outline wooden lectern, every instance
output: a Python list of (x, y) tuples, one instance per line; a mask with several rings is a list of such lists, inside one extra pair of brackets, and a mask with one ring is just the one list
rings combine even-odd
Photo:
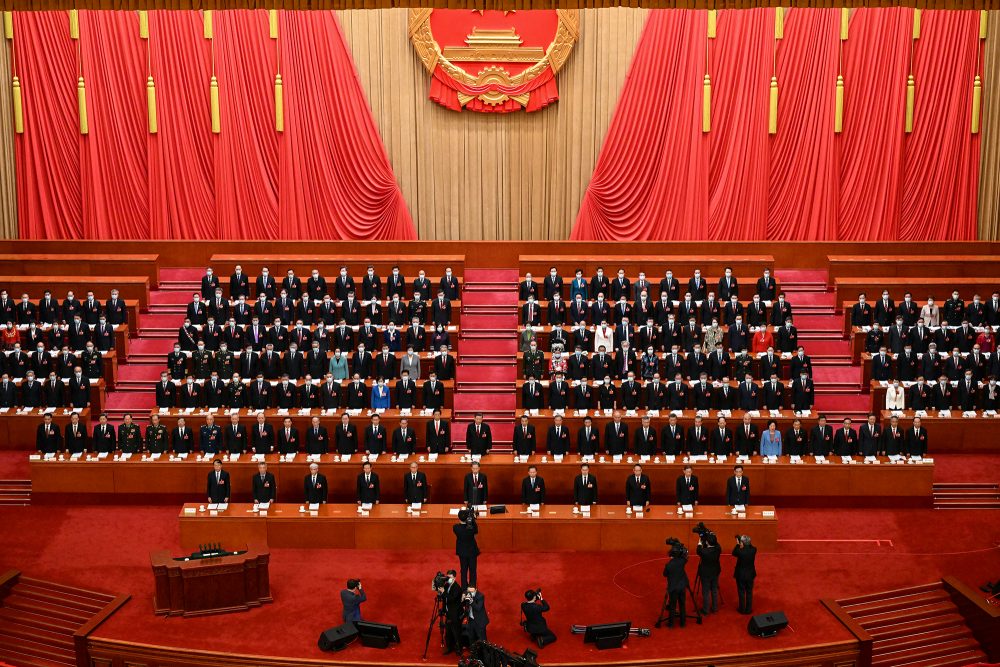
[(155, 585), (154, 613), (158, 615), (179, 616), (191, 616), (247, 610), (273, 601), (269, 587), (269, 552), (261, 547), (249, 546), (244, 554), (214, 558), (177, 560), (166, 550), (151, 553), (151, 562)]

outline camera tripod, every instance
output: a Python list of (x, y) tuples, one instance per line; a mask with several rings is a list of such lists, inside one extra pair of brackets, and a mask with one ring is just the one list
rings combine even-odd
[[(659, 628), (663, 622), (672, 622), (670, 618), (669, 603), (669, 583), (664, 595), (659, 615), (655, 624), (655, 628)], [(697, 602), (692, 588), (689, 583), (686, 588), (690, 596), (694, 611), (695, 620), (698, 625), (702, 624), (702, 617), (700, 607)], [(688, 614), (686, 613), (679, 619), (684, 622)]]
[(445, 614), (443, 607), (443, 599), (440, 594), (436, 594), (431, 616), (429, 621), (422, 660), (426, 660), (431, 636), (434, 628), (435, 620), (437, 620), (439, 628), (439, 640), (442, 647), (445, 645), (445, 622), (444, 618)]
[[(696, 574), (695, 583), (693, 589), (693, 594), (697, 600), (700, 596), (703, 602), (705, 601), (702, 595), (701, 597), (702, 587), (702, 580), (700, 574)], [(720, 607), (725, 604), (721, 586), (717, 590), (718, 604)]]

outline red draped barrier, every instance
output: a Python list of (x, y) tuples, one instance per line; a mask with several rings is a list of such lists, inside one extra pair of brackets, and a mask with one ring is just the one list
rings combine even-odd
[[(978, 12), (924, 11), (922, 37), (913, 44), (911, 8), (864, 8), (852, 11), (847, 42), (841, 42), (839, 9), (786, 9), (783, 40), (774, 40), (774, 10), (719, 11), (716, 39), (708, 39), (704, 11), (653, 10), (638, 45), (620, 99), (572, 233), (572, 239), (761, 239), (796, 240), (975, 239), (979, 137), (970, 133), (972, 81), (977, 68)], [(912, 42), (917, 94), (913, 134), (904, 134), (906, 86)], [(776, 135), (768, 135), (769, 83), (773, 72), (778, 77), (779, 99)], [(701, 134), (703, 78), (707, 70), (712, 84), (711, 131)], [(843, 133), (834, 133), (837, 73), (845, 78)]]
[[(22, 238), (85, 238), (414, 239), (416, 234), (333, 12), (281, 12), (279, 40), (270, 39), (267, 11), (214, 11), (214, 40), (205, 40), (200, 12), (149, 12), (150, 40), (141, 40), (136, 12), (80, 11), (80, 41), (71, 40), (66, 13), (15, 13), (16, 65), (24, 96), (25, 131), (16, 141), (19, 229)], [(221, 134), (212, 134), (209, 86), (213, 70), (219, 81)], [(81, 136), (77, 106), (77, 77), (83, 75), (86, 85), (89, 133)], [(283, 76), (285, 132), (275, 130), (275, 76), (280, 66)], [(158, 133), (148, 132), (147, 75), (152, 74), (156, 88)]]

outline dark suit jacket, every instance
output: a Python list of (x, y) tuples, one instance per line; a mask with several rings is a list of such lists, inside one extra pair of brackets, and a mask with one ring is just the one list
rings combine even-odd
[(528, 424), (526, 430), (518, 423), (514, 428), (513, 437), (513, 447), (515, 453), (526, 455), (532, 455), (536, 450), (536, 433), (534, 425)]
[(403, 475), (403, 494), (404, 502), (408, 504), (417, 503), (426, 503), (429, 499), (429, 490), (425, 473), (418, 471), (416, 474), (416, 480), (414, 481), (409, 470)]
[(530, 476), (526, 476), (522, 481), (521, 490), (521, 504), (543, 504), (545, 501), (545, 486), (544, 479), (540, 476), (536, 476), (533, 484)]
[(456, 537), (456, 555), (463, 557), (471, 557), (479, 555), (480, 551), (475, 537), (478, 532), (478, 525), (474, 524), (470, 527), (465, 524), (454, 524), (453, 531)]
[(442, 420), (439, 422), (439, 426), (436, 430), (433, 419), (427, 422), (426, 428), (425, 441), (429, 452), (434, 453), (443, 453), (451, 447), (449, 422)]
[(736, 563), (734, 571), (734, 578), (739, 582), (752, 582), (756, 575), (755, 565), (756, 547), (752, 546), (745, 547), (735, 546), (733, 550), (732, 555), (736, 557)]
[(366, 484), (365, 477), (365, 473), (363, 472), (357, 476), (356, 489), (356, 500), (361, 503), (377, 503), (380, 499), (380, 487), (378, 474), (374, 472), (370, 473), (369, 480)]
[(745, 475), (741, 478), (739, 486), (735, 475), (728, 478), (726, 492), (727, 500), (727, 504), (732, 506), (739, 505), (748, 505), (750, 501), (750, 485), (749, 480)]
[(625, 492), (627, 504), (631, 506), (642, 506), (650, 503), (651, 493), (651, 486), (648, 476), (643, 473), (637, 482), (635, 474), (630, 474), (626, 482)]
[(230, 497), (230, 473), (222, 469), (220, 476), (220, 480), (216, 482), (216, 472), (213, 470), (208, 473), (207, 480), (207, 495), (211, 503), (217, 503), (228, 502)]
[(273, 473), (269, 472), (265, 473), (264, 479), (262, 480), (259, 471), (253, 475), (252, 482), (252, 488), (254, 501), (259, 503), (272, 502), (276, 500), (276, 482)]
[(521, 611), (525, 618), (524, 625), (525, 631), (533, 635), (546, 634), (549, 630), (547, 624), (542, 614), (549, 611), (550, 607), (547, 601), (543, 600), (537, 603), (536, 602), (521, 602)]
[(315, 486), (312, 482), (312, 478), (311, 474), (307, 474), (304, 478), (304, 498), (307, 503), (325, 503), (327, 500), (328, 489), (326, 477), (322, 474), (317, 474)]
[(693, 504), (699, 501), (699, 488), (697, 476), (692, 475), (689, 484), (685, 484), (685, 477), (682, 473), (676, 480), (676, 495), (678, 504)]
[(464, 482), (464, 498), (466, 502), (475, 505), (487, 504), (488, 499), (488, 483), (486, 475), (481, 472), (478, 475), (478, 483), (474, 483), (473, 475), (470, 471), (465, 477)]
[(482, 455), (488, 453), (492, 446), (492, 437), (490, 428), (488, 424), (484, 422), (481, 424), (481, 428), (478, 436), (475, 422), (468, 424), (466, 435), (466, 444), (469, 450), (473, 454), (478, 454)]
[(574, 503), (581, 505), (597, 504), (598, 500), (598, 484), (597, 479), (593, 474), (589, 474), (585, 486), (582, 475), (577, 475), (574, 480)]

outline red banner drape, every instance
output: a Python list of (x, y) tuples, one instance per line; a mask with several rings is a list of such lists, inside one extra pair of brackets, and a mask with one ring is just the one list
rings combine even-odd
[[(972, 79), (977, 69), (978, 12), (924, 11), (922, 37), (914, 44), (913, 66), (917, 87), (914, 133), (904, 134), (905, 90), (912, 37), (912, 9), (864, 8), (852, 11), (847, 42), (840, 43), (840, 10), (798, 8), (785, 11), (784, 39), (774, 41), (774, 10), (719, 11), (717, 39), (706, 40), (704, 11), (653, 10), (638, 45), (617, 108), (572, 233), (573, 239), (760, 239), (793, 240), (975, 238), (979, 137), (970, 133)], [(702, 79), (706, 69), (712, 78), (712, 131), (693, 140), (691, 132), (701, 133)], [(777, 134), (767, 135), (768, 87), (773, 70), (780, 86)], [(836, 83), (838, 72), (845, 77), (844, 131), (834, 134)]]
[[(150, 12), (150, 42), (140, 39), (137, 13), (80, 11), (80, 41), (71, 40), (66, 13), (16, 13), (15, 18), (17, 68), (25, 98), (25, 133), (16, 139), (20, 236), (27, 238), (92, 238), (411, 239), (417, 237), (357, 77), (351, 57), (333, 12), (281, 12), (282, 41), (270, 39), (267, 11), (215, 11), (213, 40), (205, 40), (200, 12)], [(275, 130), (275, 78), (280, 48), (285, 75), (285, 133)], [(75, 82), (82, 71), (86, 84), (90, 134), (80, 135)], [(212, 135), (208, 84), (214, 70), (219, 82), (221, 134)], [(148, 133), (146, 81), (151, 73), (156, 87), (158, 133)]]

